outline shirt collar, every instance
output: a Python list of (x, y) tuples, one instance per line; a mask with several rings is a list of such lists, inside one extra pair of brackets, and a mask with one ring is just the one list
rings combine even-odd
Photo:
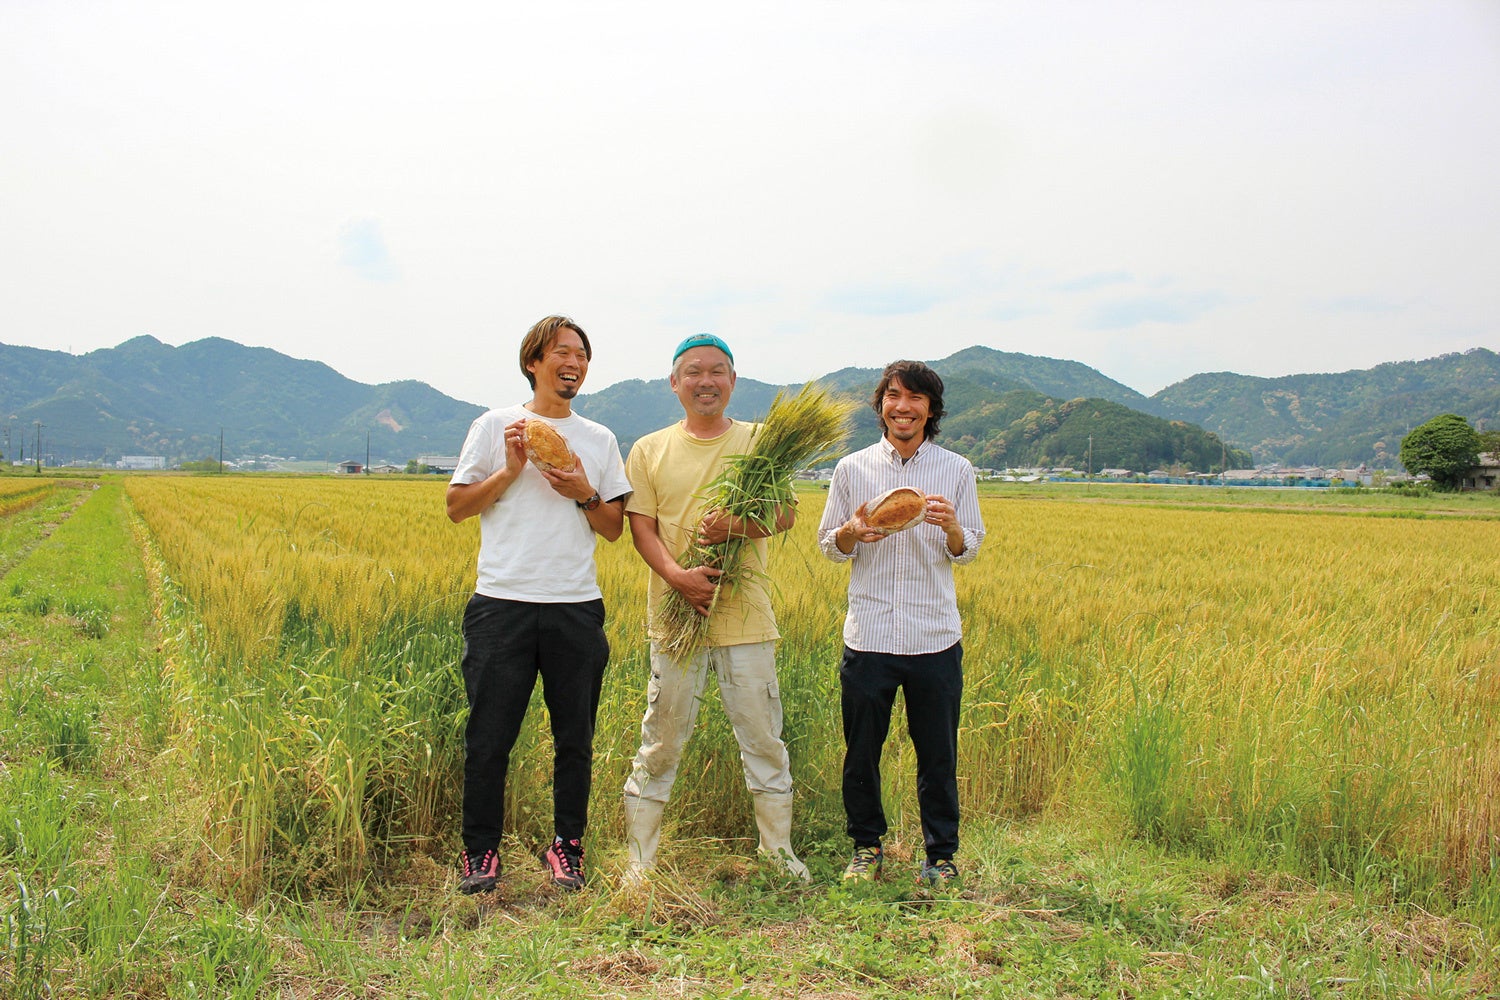
[[(882, 435), (878, 442), (887, 461), (897, 464), (904, 464), (902, 456), (896, 450), (888, 438)], [(930, 442), (924, 437), (917, 450), (906, 462), (914, 460), (922, 454), (928, 447)]]

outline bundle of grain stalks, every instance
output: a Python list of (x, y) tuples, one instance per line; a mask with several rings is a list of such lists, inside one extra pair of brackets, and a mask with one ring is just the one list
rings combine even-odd
[[(809, 382), (793, 397), (779, 391), (754, 437), (750, 454), (731, 456), (721, 474), (704, 488), (704, 516), (721, 510), (758, 534), (772, 535), (783, 507), (796, 502), (792, 479), (797, 471), (831, 455), (841, 445), (848, 432), (848, 419), (860, 404), (853, 400), (836, 397), (824, 386)], [(720, 569), (719, 587), (708, 615), (702, 615), (676, 591), (671, 591), (657, 616), (658, 649), (678, 662), (687, 662), (704, 647), (719, 594), (743, 580), (750, 570), (744, 564), (743, 551), (750, 538), (732, 537), (722, 543), (707, 545), (691, 544), (678, 560), (684, 568), (708, 566)]]

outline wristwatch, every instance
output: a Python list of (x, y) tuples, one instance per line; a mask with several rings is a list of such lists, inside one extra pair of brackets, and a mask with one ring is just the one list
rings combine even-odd
[(576, 501), (577, 506), (586, 512), (595, 510), (600, 504), (602, 500), (597, 490), (586, 501)]

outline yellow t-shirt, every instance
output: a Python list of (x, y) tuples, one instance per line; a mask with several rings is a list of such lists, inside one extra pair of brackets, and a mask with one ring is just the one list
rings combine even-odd
[[(626, 505), (627, 512), (655, 517), (660, 538), (675, 559), (685, 551), (706, 505), (700, 493), (721, 471), (730, 456), (750, 453), (756, 425), (735, 421), (725, 433), (713, 439), (698, 439), (688, 434), (680, 422), (636, 440), (626, 461), (626, 473), (633, 491)], [(768, 539), (755, 539), (745, 546), (741, 583), (726, 588), (719, 596), (709, 622), (709, 646), (723, 646), (779, 639), (766, 578)], [(660, 638), (653, 625), (656, 610), (671, 591), (665, 580), (653, 572), (648, 583), (647, 630), (653, 640)]]

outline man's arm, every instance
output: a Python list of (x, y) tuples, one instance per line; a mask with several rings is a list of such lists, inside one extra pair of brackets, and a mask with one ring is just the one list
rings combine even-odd
[(715, 582), (722, 572), (717, 569), (705, 566), (685, 569), (679, 565), (660, 537), (656, 517), (632, 512), (629, 516), (634, 547), (651, 570), (677, 591), (701, 614), (707, 615), (715, 592)]
[(829, 495), (825, 504), (818, 531), (818, 545), (824, 555), (835, 561), (847, 561), (846, 557), (852, 557), (858, 542), (873, 543), (886, 537), (865, 525), (861, 516), (863, 508), (853, 509), (848, 481), (850, 467), (843, 460), (836, 467), (828, 487)]
[(795, 504), (786, 504), (778, 508), (777, 517), (769, 529), (764, 525), (747, 522), (740, 518), (730, 516), (720, 510), (712, 511), (705, 515), (699, 526), (698, 543), (706, 545), (719, 544), (733, 537), (755, 539), (766, 538), (787, 531), (796, 524), (797, 510)]
[(522, 440), (523, 421), (516, 421), (506, 427), (504, 432), (505, 464), (482, 480), (468, 484), (451, 483), (446, 493), (446, 509), (451, 522), (458, 523), (479, 514), (498, 501), (519, 476), (527, 461)]
[(948, 538), (947, 547), (950, 556), (955, 564), (962, 564), (974, 561), (985, 536), (985, 528), (977, 494), (977, 483), (970, 467), (954, 487), (953, 500), (951, 504), (953, 527), (943, 526)]
[(447, 514), (452, 522), (459, 523), (482, 512), (499, 500), (517, 476), (506, 465), (483, 480), (468, 484), (450, 484), (446, 493), (446, 506)]
[(609, 501), (601, 502), (594, 510), (585, 512), (591, 526), (596, 533), (610, 542), (616, 541), (623, 532), (625, 497)]
[[(558, 494), (577, 503), (587, 502), (597, 491), (590, 481), (581, 461), (575, 452), (573, 471), (567, 472), (557, 469), (548, 470), (543, 473), (549, 484)], [(610, 501), (599, 503), (594, 509), (585, 512), (591, 528), (608, 541), (614, 542), (623, 533), (625, 501), (623, 496)]]

